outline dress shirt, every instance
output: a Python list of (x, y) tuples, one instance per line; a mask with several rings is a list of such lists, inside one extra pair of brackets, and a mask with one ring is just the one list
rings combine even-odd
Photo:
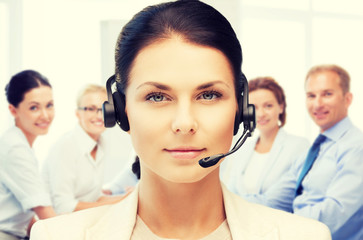
[(21, 237), (26, 236), (28, 226), (32, 217), (36, 214), (30, 209), (40, 206), (50, 206), (51, 202), (50, 198), (45, 188), (41, 175), (39, 171), (38, 162), (33, 150), (29, 144), (25, 136), (21, 130), (14, 125), (4, 133), (0, 139), (0, 230)]
[(363, 133), (351, 123), (350, 118), (345, 118), (332, 127), (322, 133), (327, 139), (321, 144), (319, 154), (314, 163), (311, 169), (302, 182), (303, 193), (294, 198), (297, 179), (302, 169), (307, 154), (298, 160), (280, 182), (263, 195), (250, 195), (244, 196), (249, 200), (304, 216), (318, 220), (326, 224), (331, 230), (333, 239), (338, 240), (359, 240), (363, 239)]
[[(75, 208), (79, 201), (90, 202), (95, 202), (102, 195), (102, 190), (104, 171), (104, 164), (103, 139), (101, 137), (98, 143), (91, 138), (78, 124), (73, 131), (67, 133), (58, 140), (51, 149), (47, 158), (44, 163), (42, 171), (44, 179), (48, 186), (52, 199), (55, 210), (58, 214), (72, 212)], [(97, 144), (97, 150), (96, 159), (93, 159), (90, 154)]]
[[(265, 192), (275, 184), (284, 175), (299, 156), (303, 154), (309, 147), (309, 141), (305, 138), (289, 134), (282, 128), (280, 128), (276, 136), (270, 151), (267, 153), (268, 159), (265, 164), (260, 170), (259, 177), (254, 184), (248, 182), (248, 185), (256, 185), (255, 190), (257, 194), (261, 194)], [(259, 138), (259, 134), (255, 134), (252, 138), (247, 140), (243, 146), (238, 151), (227, 157), (221, 165), (221, 179), (231, 191), (241, 196), (248, 193), (245, 182), (246, 170), (253, 159), (252, 158), (255, 151), (256, 144)]]

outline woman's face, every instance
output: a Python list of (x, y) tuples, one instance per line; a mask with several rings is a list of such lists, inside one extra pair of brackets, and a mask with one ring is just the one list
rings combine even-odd
[(279, 104), (275, 96), (272, 91), (265, 89), (258, 89), (249, 93), (249, 97), (250, 103), (255, 104), (256, 113), (257, 127), (261, 133), (267, 133), (274, 129), (278, 128), (279, 116), (283, 111), (283, 106)]
[(83, 130), (92, 138), (97, 141), (102, 133), (105, 129), (104, 124), (102, 113), (102, 105), (107, 99), (107, 94), (101, 90), (96, 92), (91, 92), (87, 93), (81, 98), (80, 105), (81, 109), (76, 110), (76, 115), (79, 120), (79, 123)]
[(169, 39), (148, 46), (141, 50), (135, 59), (130, 73), (129, 84), (126, 90), (126, 111), (130, 125), (130, 133), (135, 150), (141, 161), (141, 167), (142, 177), (146, 174), (160, 177), (172, 182), (182, 183), (195, 182), (202, 179), (211, 172), (216, 169), (218, 165), (206, 169), (199, 166), (198, 161), (202, 158), (216, 154), (227, 152), (230, 148), (233, 135), (234, 120), (237, 109), (233, 74), (227, 58), (219, 51), (215, 49), (187, 43), (179, 39)]
[(20, 128), (23, 132), (27, 138), (31, 145), (35, 139), (37, 135), (43, 135), (47, 133), (50, 125), (54, 117), (54, 109), (52, 89), (47, 86), (39, 86), (41, 87), (34, 88), (26, 93), (25, 93), (23, 101), (16, 107), (9, 105), (10, 112), (15, 117), (16, 126)]

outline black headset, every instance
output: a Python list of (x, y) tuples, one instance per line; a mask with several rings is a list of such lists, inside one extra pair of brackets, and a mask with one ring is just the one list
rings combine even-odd
[[(129, 122), (125, 110), (125, 95), (117, 90), (117, 83), (114, 75), (107, 80), (106, 85), (108, 100), (103, 103), (102, 107), (103, 111), (104, 123), (105, 127), (108, 128), (113, 127), (116, 123), (120, 126), (122, 130), (126, 131), (130, 130)], [(245, 76), (241, 71), (241, 78), (243, 82), (243, 90), (240, 97), (238, 99), (238, 112), (236, 113), (234, 127), (234, 135), (236, 135), (238, 131), (240, 123), (243, 122), (244, 130), (252, 133), (256, 127), (255, 106), (248, 103), (248, 83)]]

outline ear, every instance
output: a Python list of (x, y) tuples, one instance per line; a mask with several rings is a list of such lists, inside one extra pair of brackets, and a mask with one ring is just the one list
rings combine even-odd
[(11, 114), (15, 119), (17, 115), (17, 110), (15, 106), (11, 104), (10, 103), (8, 107)]
[(77, 108), (75, 111), (75, 113), (76, 117), (80, 120), (81, 119), (80, 112)]
[(280, 110), (279, 109), (279, 114), (282, 114), (283, 113), (284, 105), (285, 104), (279, 104)]
[(345, 99), (346, 107), (349, 107), (351, 105), (353, 98), (353, 96), (351, 92), (347, 92), (344, 97)]

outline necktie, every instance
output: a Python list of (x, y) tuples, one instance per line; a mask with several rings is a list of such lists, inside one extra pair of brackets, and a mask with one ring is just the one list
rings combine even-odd
[(295, 194), (296, 196), (301, 194), (302, 192), (302, 182), (304, 178), (307, 174), (311, 168), (314, 162), (318, 155), (320, 148), (321, 143), (327, 138), (324, 135), (320, 134), (319, 135), (314, 142), (308, 153), (308, 155), (305, 161), (305, 163), (299, 177), (297, 181)]

